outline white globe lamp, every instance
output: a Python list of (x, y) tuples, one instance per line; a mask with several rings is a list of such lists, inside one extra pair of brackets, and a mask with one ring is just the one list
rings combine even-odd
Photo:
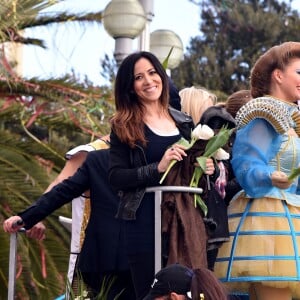
[(150, 51), (157, 56), (161, 63), (166, 59), (173, 46), (173, 49), (168, 61), (168, 69), (173, 69), (178, 66), (183, 56), (183, 44), (180, 38), (177, 34), (170, 30), (161, 30), (163, 29), (154, 31), (150, 35)]
[(132, 43), (135, 38), (140, 35), (144, 28), (146, 24), (147, 19), (142, 5), (138, 0), (112, 0), (105, 8), (103, 12), (103, 23), (104, 27), (110, 36), (112, 36), (115, 40), (115, 49), (114, 56), (116, 60), (118, 65), (119, 65), (126, 56), (132, 52)]

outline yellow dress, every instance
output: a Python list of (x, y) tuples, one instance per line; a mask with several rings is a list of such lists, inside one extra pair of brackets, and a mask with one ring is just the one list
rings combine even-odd
[[(295, 126), (297, 134), (300, 125), (293, 121), (292, 115), (299, 115), (294, 106), (281, 103), (278, 112), (281, 119), (276, 115), (276, 103), (272, 103), (271, 99), (266, 99), (266, 103), (272, 106), (261, 113), (259, 110), (265, 99), (260, 99), (259, 102), (251, 101), (245, 105), (240, 121), (241, 126), (238, 131), (233, 152), (232, 164), (238, 180), (245, 189), (233, 198), (228, 208), (230, 241), (223, 244), (219, 251), (218, 257), (215, 266), (215, 272), (218, 278), (226, 284), (231, 292), (247, 292), (251, 283), (259, 282), (265, 285), (280, 288), (290, 288), (294, 299), (300, 299), (300, 212), (299, 177), (296, 178), (288, 189), (284, 190), (274, 187), (266, 174), (276, 170), (281, 171), (289, 175), (292, 169), (297, 168), (300, 164), (300, 141), (299, 137), (287, 135), (287, 128)], [(271, 120), (264, 112), (271, 112), (276, 116)], [(285, 116), (290, 113), (291, 117), (285, 125)]]

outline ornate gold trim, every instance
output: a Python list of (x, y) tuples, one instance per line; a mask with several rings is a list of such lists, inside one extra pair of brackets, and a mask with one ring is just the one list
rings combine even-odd
[(251, 121), (257, 118), (262, 118), (268, 121), (279, 134), (283, 134), (287, 132), (290, 128), (294, 128), (299, 137), (300, 135), (300, 114), (296, 105), (285, 102), (269, 97), (260, 97), (262, 98), (257, 98), (250, 101), (241, 107), (236, 116), (237, 128), (240, 129)]

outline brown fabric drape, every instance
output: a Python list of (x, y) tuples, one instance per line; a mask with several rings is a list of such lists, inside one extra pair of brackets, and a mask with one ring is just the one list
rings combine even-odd
[[(205, 225), (203, 219), (203, 214), (199, 208), (194, 206), (194, 194), (190, 193), (168, 192), (164, 192), (161, 206), (162, 214), (162, 234), (169, 236), (169, 248), (167, 264), (180, 263), (191, 268), (207, 267), (207, 235)], [(195, 166), (195, 158), (202, 155), (207, 141), (198, 140), (191, 149), (187, 151), (188, 156), (174, 165), (165, 179), (163, 184), (167, 186), (189, 186)], [(206, 174), (199, 181), (199, 186), (203, 189), (203, 193), (200, 197), (204, 199), (207, 192), (207, 187)]]

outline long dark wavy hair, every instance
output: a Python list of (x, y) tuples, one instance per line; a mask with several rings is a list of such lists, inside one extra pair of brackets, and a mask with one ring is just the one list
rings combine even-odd
[(162, 93), (160, 99), (161, 104), (163, 109), (167, 109), (169, 104), (169, 84), (168, 75), (156, 56), (149, 52), (142, 51), (131, 54), (125, 58), (121, 64), (117, 73), (114, 92), (116, 109), (116, 114), (112, 117), (111, 122), (112, 129), (122, 142), (127, 143), (130, 147), (134, 147), (139, 142), (145, 145), (146, 141), (144, 133), (144, 124), (143, 120), (144, 114), (144, 107), (134, 91), (134, 69), (136, 62), (142, 58), (147, 59), (152, 64), (162, 81)]
[(274, 46), (258, 58), (251, 72), (250, 79), (251, 89), (251, 93), (254, 98), (261, 97), (270, 93), (270, 88), (272, 72), (276, 69), (283, 70), (289, 64), (292, 59), (296, 58), (300, 58), (300, 42), (286, 42), (279, 45)]

